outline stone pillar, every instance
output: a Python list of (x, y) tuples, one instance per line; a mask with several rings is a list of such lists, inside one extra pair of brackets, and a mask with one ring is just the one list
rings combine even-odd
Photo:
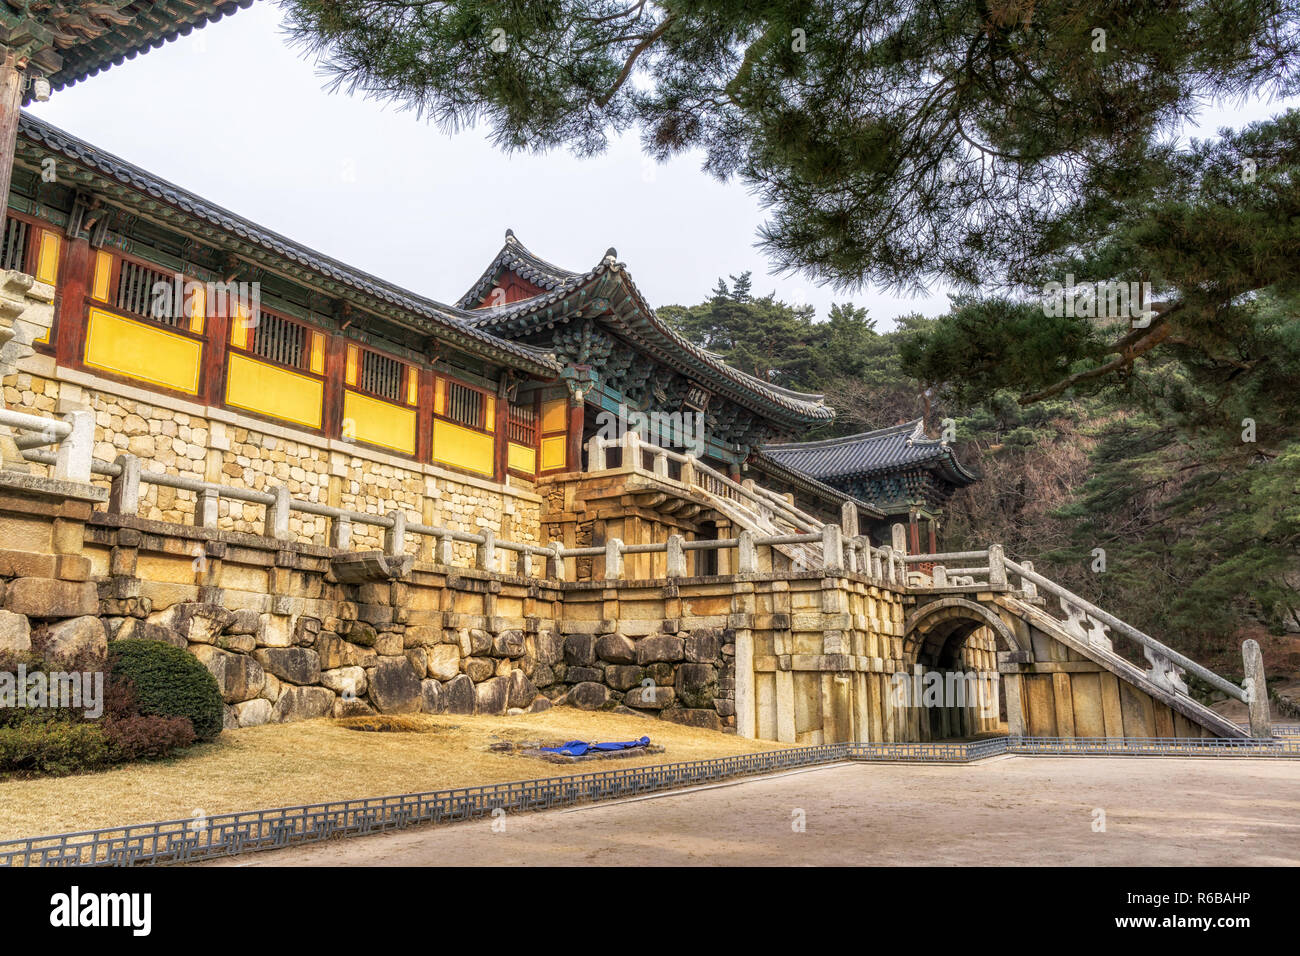
[(1272, 738), (1270, 709), (1261, 650), (1257, 640), (1249, 639), (1242, 643), (1245, 683), (1248, 695), (1247, 702), (1251, 737), (1259, 738)]
[(1003, 547), (999, 544), (993, 544), (988, 548), (989, 566), (989, 586), (994, 587), (1006, 587), (1008, 583)]
[(279, 540), (287, 540), (289, 536), (290, 495), (287, 486), (280, 485), (268, 490), (274, 497), (274, 501), (265, 506), (265, 516), (264, 535)]
[(406, 553), (405, 543), (407, 519), (404, 511), (398, 509), (390, 512), (387, 516), (392, 522), (391, 527), (385, 529), (384, 540), (384, 552), (391, 555), (401, 555)]
[[(34, 353), (32, 342), (46, 333), (52, 324), (54, 288), (18, 271), (10, 270), (0, 275), (0, 379), (13, 373), (19, 360)], [(0, 469), (27, 473), (29, 466), (18, 447), (8, 426), (0, 425)], [(12, 143), (11, 139), (8, 161), (4, 163), (0, 175), (7, 179), (12, 163)], [(0, 408), (4, 407), (3, 398), (0, 394)], [(15, 106), (14, 119), (16, 124), (17, 111)]]
[(606, 542), (604, 576), (605, 580), (617, 580), (623, 577), (623, 542), (617, 538), (611, 538)]
[(330, 518), (330, 547), (340, 550), (350, 550), (352, 534), (352, 522), (346, 517), (341, 516)]
[(564, 547), (561, 541), (551, 541), (550, 548), (555, 555), (547, 560), (546, 572), (549, 577), (557, 581), (565, 581), (565, 558), (563, 557)]
[(829, 572), (837, 572), (843, 570), (844, 560), (841, 530), (838, 525), (826, 524), (823, 528), (822, 540), (823, 558), (823, 568)]
[(841, 528), (845, 537), (851, 539), (859, 536), (859, 513), (856, 504), (851, 501), (847, 501), (842, 504), (841, 517)]
[(485, 540), (482, 544), (478, 545), (476, 551), (476, 566), (483, 570), (495, 570), (496, 556), (495, 536), (491, 530), (485, 528), (481, 532)]
[(219, 496), (214, 490), (206, 489), (197, 494), (195, 506), (194, 523), (196, 527), (216, 529), (218, 521), (218, 512)]
[(684, 538), (680, 535), (670, 535), (667, 540), (666, 551), (666, 576), (670, 578), (686, 577), (686, 558), (684, 548)]
[(737, 562), (737, 573), (743, 574), (756, 573), (758, 569), (758, 558), (757, 547), (754, 542), (754, 535), (749, 530), (741, 530), (738, 535)]
[(140, 460), (134, 454), (120, 454), (114, 462), (120, 469), (119, 474), (112, 479), (111, 483), (108, 508), (111, 513), (122, 515), (133, 516), (138, 515), (140, 486), (142, 468)]

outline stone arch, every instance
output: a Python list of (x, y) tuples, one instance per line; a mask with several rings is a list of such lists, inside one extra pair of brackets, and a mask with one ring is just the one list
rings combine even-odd
[(948, 596), (928, 603), (909, 614), (904, 622), (904, 655), (913, 664), (921, 649), (926, 645), (935, 646), (937, 641), (925, 639), (932, 635), (941, 639), (936, 644), (945, 644), (959, 630), (965, 630), (965, 636), (981, 627), (988, 627), (1002, 650), (1015, 652), (1031, 650), (1023, 645), (999, 615), (980, 603), (962, 597)]

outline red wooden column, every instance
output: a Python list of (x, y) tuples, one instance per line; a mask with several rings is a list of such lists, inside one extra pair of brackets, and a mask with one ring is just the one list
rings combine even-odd
[(417, 408), (416, 437), (416, 457), (420, 462), (427, 463), (432, 462), (432, 436), (436, 377), (433, 369), (421, 369), (419, 373), (419, 391)]
[(508, 419), (509, 401), (507, 395), (506, 383), (503, 379), (498, 386), (496, 397), (495, 409), (494, 450), (494, 477), (497, 482), (504, 482), (507, 473), (508, 459)]
[(59, 278), (60, 305), (53, 342), (57, 366), (74, 367), (79, 365), (84, 354), (86, 304), (94, 257), (87, 238), (78, 236), (66, 236), (67, 247)]
[(324, 388), (324, 406), (322, 422), (323, 433), (330, 438), (342, 437), (342, 411), (347, 339), (338, 335), (326, 333), (326, 354)]
[(3, 199), (3, 209), (7, 211), (21, 102), (25, 78), (12, 51), (5, 50), (0, 67), (0, 195)]
[(218, 310), (208, 308), (204, 323), (204, 339), (202, 357), (202, 395), (209, 406), (218, 407), (224, 402), (225, 390), (225, 363), (230, 334), (231, 311), (235, 311), (237, 297), (228, 295), (226, 308)]
[(582, 467), (582, 453), (583, 433), (585, 421), (585, 406), (582, 400), (575, 401), (570, 395), (568, 411), (568, 421), (566, 467), (568, 471), (580, 471)]

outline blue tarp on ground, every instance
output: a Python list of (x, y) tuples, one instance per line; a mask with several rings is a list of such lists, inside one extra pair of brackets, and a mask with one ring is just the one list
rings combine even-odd
[(649, 746), (650, 739), (647, 735), (636, 740), (627, 742), (608, 742), (592, 743), (581, 741), (570, 741), (558, 747), (544, 747), (539, 750), (570, 756), (582, 756), (591, 751), (616, 751)]

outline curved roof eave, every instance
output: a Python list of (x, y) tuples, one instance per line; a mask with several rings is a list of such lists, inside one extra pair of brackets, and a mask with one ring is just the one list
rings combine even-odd
[[(622, 263), (617, 262), (611, 250), (594, 268), (583, 274), (569, 273), (553, 290), (516, 302), (470, 310), (459, 310), (471, 326), (523, 334), (554, 318), (554, 309), (575, 295), (601, 299), (602, 281), (613, 278), (625, 292), (623, 303), (610, 303), (612, 310), (622, 318), (624, 311), (617, 306), (630, 304), (630, 314), (641, 317), (641, 324), (670, 358), (686, 359), (715, 391), (721, 386), (729, 386), (732, 398), (745, 405), (745, 395), (759, 397), (778, 410), (781, 418), (792, 424), (806, 424), (833, 420), (834, 410), (824, 404), (824, 395), (798, 392), (773, 385), (728, 365), (717, 356), (693, 344), (660, 320), (641, 294)], [(772, 418), (772, 407), (754, 409)], [(636, 332), (624, 318), (629, 334)]]
[[(316, 251), (231, 212), (24, 112), (20, 114), (19, 136), (40, 149), (54, 151), (100, 179), (138, 194), (144, 204), (154, 209), (165, 208), (181, 216), (197, 218), (225, 233), (234, 243), (256, 248), (276, 259), (307, 270), (400, 311), (411, 329), (445, 340), (483, 358), (551, 378), (561, 370), (553, 355), (542, 349), (498, 337), (462, 321), (465, 312), (401, 288)], [(167, 225), (178, 228), (174, 220)]]
[[(971, 484), (978, 480), (978, 476), (963, 466), (947, 442), (926, 437), (922, 419), (854, 435), (808, 442), (766, 444), (760, 451), (788, 467), (823, 480), (867, 477), (912, 465), (937, 465), (952, 484), (959, 486)], [(838, 453), (839, 463), (832, 460), (826, 469), (817, 468), (817, 452), (825, 452), (828, 459)]]

